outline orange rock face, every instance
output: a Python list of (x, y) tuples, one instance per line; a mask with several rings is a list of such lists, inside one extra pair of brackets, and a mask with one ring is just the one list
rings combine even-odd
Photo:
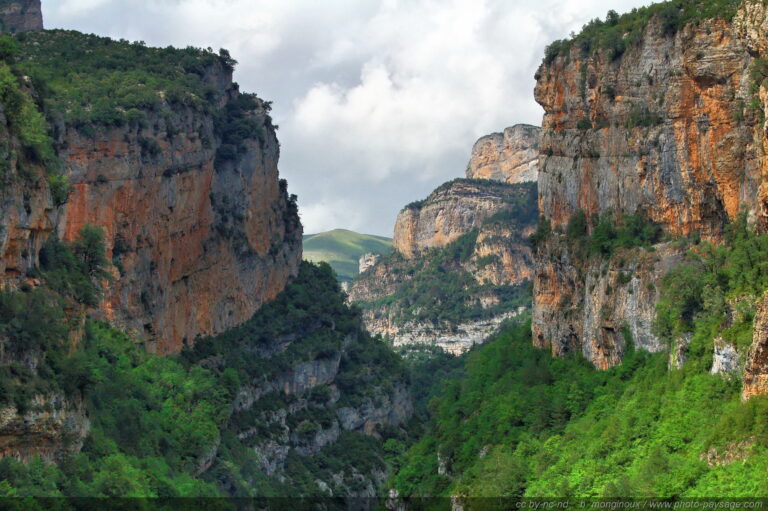
[[(675, 35), (665, 35), (658, 20), (651, 20), (639, 44), (630, 46), (621, 57), (613, 61), (604, 50), (585, 57), (576, 47), (538, 70), (535, 97), (545, 110), (542, 129), (539, 186), (539, 210), (556, 228), (563, 228), (574, 213), (582, 209), (588, 216), (608, 212), (633, 214), (639, 212), (663, 226), (665, 231), (679, 236), (697, 232), (706, 239), (719, 240), (728, 221), (743, 211), (763, 230), (768, 226), (765, 210), (766, 136), (757, 111), (749, 106), (753, 99), (749, 67), (765, 47), (765, 8), (750, 1), (733, 21), (712, 20), (685, 27)], [(633, 323), (632, 312), (622, 313), (622, 304), (615, 304), (612, 327), (598, 317), (606, 299), (588, 288), (608, 285), (609, 277), (587, 284), (590, 268), (569, 258), (564, 243), (551, 243), (537, 255), (534, 291), (534, 337), (539, 345), (552, 347), (554, 353), (579, 349), (599, 367), (609, 367), (621, 360), (621, 348), (610, 348), (606, 328), (616, 332), (623, 322)], [(655, 346), (649, 326), (639, 326), (636, 336), (648, 339), (648, 347)], [(655, 284), (650, 268), (648, 285)], [(608, 272), (619, 270), (609, 263)]]
[[(84, 225), (97, 225), (105, 228), (109, 254), (116, 268), (117, 279), (108, 286), (102, 312), (113, 324), (148, 341), (147, 348), (158, 353), (175, 353), (200, 336), (220, 333), (247, 320), (264, 302), (275, 297), (297, 272), (301, 256), (301, 229), (295, 210), (291, 210), (285, 188), (279, 183), (277, 165), (280, 147), (263, 106), (251, 113), (262, 127), (264, 137), (248, 140), (246, 153), (236, 161), (216, 162), (216, 141), (212, 116), (186, 108), (177, 108), (163, 116), (150, 113), (147, 128), (98, 128), (95, 135), (86, 136), (70, 126), (64, 135), (59, 154), (66, 160), (73, 191), (57, 226), (63, 239), (73, 240)], [(228, 77), (221, 93), (224, 100), (239, 94)]]
[(744, 371), (742, 387), (742, 399), (747, 400), (754, 396), (768, 394), (768, 294), (758, 302), (754, 319), (753, 342), (748, 352)]

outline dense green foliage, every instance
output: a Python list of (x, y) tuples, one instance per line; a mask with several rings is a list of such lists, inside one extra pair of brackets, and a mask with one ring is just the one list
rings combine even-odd
[(726, 243), (716, 246), (709, 243), (700, 243), (690, 250), (684, 263), (672, 269), (664, 279), (655, 328), (656, 333), (670, 344), (688, 333), (693, 334), (689, 350), (704, 356), (711, 351), (713, 339), (719, 335), (743, 351), (752, 341), (752, 323), (755, 311), (755, 302), (768, 287), (768, 235), (757, 235), (747, 223), (746, 215), (742, 214), (726, 231)]
[[(130, 496), (158, 497), (238, 495), (253, 496), (318, 495), (317, 478), (328, 480), (352, 466), (362, 474), (385, 467), (385, 452), (378, 441), (359, 432), (343, 432), (337, 441), (310, 457), (293, 451), (287, 460), (284, 481), (261, 473), (250, 439), (237, 437), (242, 430), (258, 429), (257, 441), (269, 438), (271, 425), (264, 418), (274, 411), (307, 402), (289, 415), (288, 423), (298, 435), (309, 435), (335, 418), (337, 407), (376, 403), (408, 379), (407, 369), (384, 344), (361, 331), (359, 313), (346, 306), (331, 267), (304, 263), (299, 276), (276, 300), (262, 308), (249, 322), (216, 338), (201, 339), (179, 357), (162, 357), (145, 352), (144, 345), (105, 325), (87, 321), (85, 336), (72, 352), (69, 337), (72, 304), (84, 306), (97, 298), (105, 264), (101, 231), (85, 227), (77, 241), (67, 244), (52, 240), (46, 246), (39, 276), (50, 285), (25, 292), (0, 294), (0, 325), (17, 357), (36, 352), (43, 361), (35, 371), (16, 363), (4, 369), (0, 396), (25, 411), (35, 395), (84, 396), (92, 429), (81, 452), (67, 456), (56, 467), (35, 460), (27, 465), (12, 459), (0, 460), (1, 496)], [(244, 382), (268, 382), (300, 363), (339, 357), (339, 372), (334, 382), (340, 394), (332, 401), (329, 386), (317, 386), (302, 397), (275, 392), (262, 396), (253, 407), (233, 414), (231, 404)], [(395, 446), (402, 445), (402, 431), (381, 431)], [(269, 357), (279, 339), (294, 339)], [(201, 477), (197, 473), (211, 461), (214, 466)], [(356, 478), (349, 472), (348, 487), (354, 489)]]
[(217, 97), (216, 91), (204, 79), (213, 66), (220, 65), (231, 69), (235, 63), (224, 50), (217, 54), (211, 51), (191, 47), (181, 50), (170, 47), (163, 49), (149, 48), (142, 42), (115, 41), (111, 39), (72, 31), (53, 30), (19, 34), (17, 38), (21, 46), (20, 68), (32, 79), (36, 89), (43, 97), (47, 115), (62, 118), (73, 124), (88, 129), (90, 124), (113, 125), (144, 122), (146, 111), (160, 111), (164, 108), (182, 105), (203, 109), (210, 108)]
[[(103, 258), (103, 238), (100, 230), (87, 226), (80, 231), (80, 237), (72, 244), (64, 244), (53, 238), (48, 241), (41, 255), (41, 269), (35, 273), (49, 282), (48, 286), (33, 289), (29, 286), (22, 287), (22, 292), (13, 292), (6, 290), (0, 292), (0, 331), (3, 337), (4, 349), (12, 354), (11, 360), (31, 356), (42, 361), (34, 369), (16, 361), (5, 366), (0, 381), (0, 401), (14, 405), (21, 410), (27, 410), (30, 406), (30, 399), (37, 393), (46, 393), (67, 385), (67, 377), (60, 372), (57, 363), (65, 354), (69, 343), (69, 333), (73, 327), (65, 311), (96, 304), (100, 295), (104, 268), (103, 261), (89, 250), (100, 250)], [(80, 247), (79, 251), (73, 252), (70, 247)]]
[[(258, 471), (258, 462), (252, 447), (268, 440), (282, 438), (283, 430), (271, 414), (276, 410), (295, 407), (286, 420), (292, 431), (309, 439), (318, 431), (330, 428), (341, 407), (355, 407), (388, 399), (395, 387), (408, 381), (408, 372), (397, 356), (380, 340), (371, 338), (361, 327), (359, 312), (347, 306), (332, 269), (325, 262), (317, 266), (305, 262), (297, 279), (275, 300), (264, 306), (250, 321), (217, 337), (200, 339), (192, 350), (186, 350), (182, 355), (188, 363), (206, 365), (215, 359), (221, 379), (246, 383), (256, 386), (267, 384), (297, 364), (310, 362), (327, 363), (339, 356), (339, 369), (333, 383), (340, 394), (337, 400), (330, 400), (332, 390), (326, 385), (320, 385), (303, 395), (270, 392), (262, 396), (251, 406), (232, 415), (222, 435), (223, 446), (216, 462), (206, 478), (240, 496), (319, 495), (316, 480), (330, 481), (333, 475), (346, 470), (345, 486), (352, 492), (361, 482), (353, 477), (350, 466), (364, 474), (375, 468), (383, 469), (385, 462), (380, 442), (356, 431), (343, 432), (336, 443), (323, 447), (315, 456), (304, 456), (295, 451), (290, 453), (285, 466), (286, 482)], [(298, 335), (298, 339), (267, 358), (263, 354), (274, 349), (280, 339), (290, 339)], [(398, 431), (384, 430), (379, 432), (386, 439), (401, 437)], [(243, 436), (238, 434), (256, 429), (257, 433)]]
[(359, 259), (365, 253), (389, 254), (392, 250), (392, 238), (362, 234), (342, 229), (334, 230), (317, 234), (305, 235), (303, 239), (303, 254), (305, 259), (312, 262), (326, 262), (331, 265), (340, 281), (350, 281), (358, 275)]
[(28, 80), (16, 62), (21, 50), (16, 40), (6, 35), (0, 35), (0, 101), (7, 123), (9, 134), (17, 140), (20, 148), (15, 147), (11, 137), (2, 137), (0, 148), (3, 158), (0, 162), (0, 183), (9, 184), (11, 164), (15, 160), (17, 173), (24, 179), (31, 179), (36, 176), (29, 166), (35, 164), (42, 167), (49, 182), (52, 198), (56, 206), (63, 204), (67, 199), (69, 191), (68, 181), (61, 173), (61, 165), (55, 153), (47, 122), (31, 93)]
[(597, 49), (604, 50), (610, 59), (618, 59), (629, 48), (639, 43), (651, 18), (658, 17), (665, 35), (670, 36), (674, 35), (686, 24), (714, 18), (732, 19), (743, 0), (668, 0), (645, 7), (635, 8), (629, 12), (621, 15), (612, 10), (607, 13), (605, 20), (594, 19), (584, 25), (580, 33), (568, 39), (554, 41), (545, 50), (544, 64), (549, 65), (560, 55), (568, 54), (572, 48), (578, 48), (584, 57)]
[(114, 329), (88, 321), (77, 350), (72, 353), (70, 333), (77, 329), (82, 308), (98, 304), (106, 267), (102, 230), (87, 226), (81, 230), (79, 238), (69, 245), (50, 238), (41, 255), (41, 267), (37, 274), (47, 284), (36, 289), (0, 295), (0, 327), (5, 337), (6, 349), (11, 349), (15, 360), (32, 357), (41, 361), (35, 366), (14, 362), (4, 367), (0, 391), (3, 401), (12, 403), (22, 412), (36, 410), (33, 397), (57, 395), (75, 399), (84, 394), (93, 428), (82, 451), (63, 460), (58, 467), (34, 461), (26, 465), (8, 457), (0, 461), (0, 478), (5, 482), (0, 491), (3, 496), (151, 496), (156, 497), (217, 495), (217, 489), (192, 477), (201, 458), (219, 439), (219, 428), (227, 417), (233, 388), (222, 385), (210, 371), (197, 367), (188, 367), (176, 360), (146, 353), (143, 347)]
[[(648, 248), (655, 243), (661, 240), (663, 232), (659, 225), (649, 220), (641, 212), (631, 215), (623, 214), (617, 222), (615, 215), (609, 211), (600, 216), (594, 215), (588, 220), (584, 211), (578, 210), (570, 217), (565, 229), (566, 240), (573, 254), (578, 258), (597, 257), (610, 258), (617, 249), (622, 248), (628, 249), (640, 247)], [(541, 224), (534, 237), (537, 244), (541, 243), (552, 233), (551, 226)]]
[[(248, 140), (257, 139), (263, 144), (265, 135), (263, 123), (253, 113), (259, 108), (260, 104), (255, 94), (240, 94), (236, 99), (228, 101), (224, 108), (216, 113), (214, 120), (215, 133), (222, 141), (216, 152), (216, 166), (228, 161), (239, 161), (239, 158), (246, 153)], [(263, 103), (267, 113), (271, 110), (271, 103)], [(271, 118), (266, 116), (267, 123), (271, 124)]]
[[(402, 495), (529, 496), (671, 497), (678, 496), (754, 496), (768, 493), (767, 437), (763, 418), (768, 414), (768, 399), (758, 398), (746, 404), (740, 403), (738, 382), (709, 374), (695, 362), (678, 371), (668, 371), (666, 356), (629, 351), (622, 365), (600, 373), (583, 359), (555, 359), (531, 346), (530, 323), (511, 328), (468, 355), (465, 378), (452, 382), (432, 405), (433, 416), (429, 432), (407, 454), (405, 463), (392, 482)], [(709, 464), (701, 458), (707, 454), (717, 460), (733, 452), (746, 458), (729, 464)], [(438, 452), (453, 477), (438, 475)], [(750, 446), (740, 453), (738, 443), (746, 440)]]

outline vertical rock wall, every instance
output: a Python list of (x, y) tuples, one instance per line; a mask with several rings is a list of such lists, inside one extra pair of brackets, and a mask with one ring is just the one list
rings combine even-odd
[[(728, 221), (743, 211), (762, 229), (766, 228), (764, 189), (766, 136), (759, 110), (765, 106), (765, 89), (761, 86), (755, 96), (749, 68), (765, 51), (766, 8), (759, 2), (746, 2), (733, 22), (716, 19), (688, 25), (675, 34), (667, 34), (658, 19), (651, 19), (640, 41), (615, 60), (603, 49), (585, 56), (576, 46), (542, 64), (537, 73), (536, 98), (545, 111), (542, 130), (539, 182), (539, 203), (541, 214), (550, 221), (556, 232), (565, 228), (570, 217), (580, 209), (588, 215), (641, 213), (673, 235), (701, 234), (705, 239), (719, 240)], [(638, 321), (635, 308), (619, 304), (605, 309), (605, 295), (591, 290), (609, 286), (611, 273), (624, 271), (618, 260), (599, 263), (606, 266), (596, 282), (591, 264), (574, 260), (556, 234), (537, 251), (534, 287), (534, 340), (540, 346), (550, 346), (555, 354), (580, 349), (597, 367), (609, 367), (621, 361), (622, 337), (612, 334), (606, 338), (606, 329), (634, 323), (633, 335), (640, 345), (656, 346), (648, 320)], [(677, 256), (664, 250), (642, 284), (655, 287), (666, 268)], [(657, 296), (651, 292), (646, 313), (650, 319)]]

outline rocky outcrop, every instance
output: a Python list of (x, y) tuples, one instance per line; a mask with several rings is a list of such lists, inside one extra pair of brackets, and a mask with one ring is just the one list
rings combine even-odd
[(401, 383), (397, 383), (391, 392), (376, 399), (366, 399), (359, 407), (343, 407), (336, 410), (342, 429), (349, 431), (360, 431), (370, 435), (375, 433), (381, 426), (404, 424), (411, 416), (414, 411), (409, 389)]
[[(398, 427), (406, 423), (414, 413), (410, 391), (403, 381), (395, 381), (389, 390), (378, 388), (355, 404), (349, 404), (335, 380), (348, 377), (340, 366), (342, 352), (331, 357), (297, 364), (276, 378), (245, 386), (239, 393), (234, 405), (236, 413), (233, 422), (238, 439), (251, 448), (255, 454), (261, 471), (270, 476), (286, 480), (285, 467), (286, 461), (291, 453), (306, 457), (312, 457), (337, 443), (344, 432), (354, 432), (377, 436), (382, 426)], [(375, 488), (382, 483), (370, 474), (356, 473), (353, 478), (360, 478)], [(339, 481), (320, 481), (329, 488), (344, 487), (346, 478), (341, 476)], [(244, 420), (237, 417), (249, 417), (247, 423), (255, 426), (243, 428)], [(272, 403), (266, 408), (264, 402)], [(316, 389), (324, 390), (315, 394)], [(274, 403), (284, 403), (281, 407)]]
[(458, 179), (439, 186), (426, 200), (406, 206), (399, 214), (394, 228), (393, 247), (406, 258), (414, 258), (424, 251), (443, 247), (472, 230), (480, 227), (485, 220), (509, 207), (510, 203), (517, 200), (524, 200), (528, 189), (511, 187), (488, 180), (468, 180)]
[(7, 33), (16, 33), (43, 29), (43, 19), (41, 5), (41, 0), (0, 0), (0, 31)]
[[(297, 271), (301, 256), (301, 229), (295, 209), (278, 177), (279, 145), (264, 102), (258, 101), (255, 109), (247, 114), (259, 124), (263, 136), (246, 139), (244, 152), (238, 159), (216, 159), (221, 143), (215, 132), (214, 116), (190, 107), (176, 105), (162, 112), (146, 111), (147, 122), (140, 126), (98, 127), (87, 132), (70, 125), (62, 127), (58, 153), (67, 162), (67, 171), (73, 190), (57, 227), (63, 239), (73, 239), (83, 225), (103, 226), (107, 235), (108, 253), (118, 270), (116, 279), (107, 290), (102, 314), (116, 326), (148, 341), (148, 349), (161, 353), (174, 353), (198, 337), (220, 333), (247, 320), (265, 301), (274, 298)], [(222, 107), (240, 95), (229, 70), (219, 63), (205, 73), (207, 85), (216, 88)]]
[(488, 179), (502, 181), (509, 183), (534, 182), (538, 180), (539, 144), (540, 128), (529, 125), (519, 124), (512, 127), (506, 128), (503, 133), (495, 133), (482, 137), (475, 143), (465, 176), (472, 179)]
[[(438, 346), (454, 354), (463, 353), (492, 334), (504, 320), (517, 316), (522, 303), (527, 305), (527, 284), (533, 279), (533, 253), (529, 238), (534, 232), (537, 220), (536, 188), (533, 183), (511, 185), (487, 180), (462, 180), (443, 184), (424, 201), (406, 207), (399, 216), (395, 229), (395, 253), (385, 257), (361, 274), (349, 290), (349, 299), (361, 307), (367, 331), (387, 337), (396, 346), (418, 344)], [(431, 295), (431, 300), (421, 298)]]
[(462, 321), (456, 324), (449, 321), (428, 324), (410, 321), (401, 324), (396, 313), (384, 315), (365, 313), (366, 326), (368, 330), (391, 340), (392, 344), (397, 347), (419, 345), (436, 346), (448, 353), (455, 355), (460, 355), (468, 351), (476, 344), (481, 344), (498, 330), (501, 324), (522, 314), (528, 308), (521, 306), (514, 311), (504, 312), (486, 319)]
[[(745, 209), (751, 221), (766, 229), (763, 176), (766, 170), (764, 127), (752, 105), (764, 105), (765, 89), (761, 84), (755, 97), (750, 69), (756, 58), (763, 55), (766, 9), (760, 2), (746, 2), (732, 23), (718, 18), (687, 25), (670, 36), (657, 18), (651, 18), (638, 43), (629, 45), (618, 59), (604, 49), (586, 55), (575, 45), (549, 57), (538, 70), (535, 97), (544, 109), (539, 180), (539, 207), (555, 230), (562, 229), (577, 211), (585, 211), (587, 218), (612, 211), (615, 215), (640, 213), (674, 235), (700, 234), (705, 238), (718, 242), (728, 221)], [(534, 335), (538, 345), (551, 346), (555, 354), (582, 349), (598, 367), (608, 367), (621, 360), (620, 347), (608, 340), (617, 336), (605, 334), (607, 325), (600, 315), (605, 308), (606, 296), (588, 291), (608, 284), (594, 281), (592, 263), (575, 261), (563, 243), (554, 242), (537, 254), (534, 294)], [(639, 345), (655, 346), (644, 327), (639, 324)], [(632, 324), (632, 314), (612, 313), (614, 332), (625, 318)], [(654, 271), (642, 285), (656, 285), (662, 273)], [(651, 292), (646, 309), (652, 311), (655, 298)], [(619, 269), (608, 263), (608, 274)]]
[(742, 399), (747, 400), (754, 396), (768, 394), (768, 295), (764, 295), (757, 304), (754, 320), (753, 335), (753, 341), (747, 354), (742, 383)]
[(730, 374), (739, 371), (739, 356), (734, 346), (718, 336), (714, 342), (713, 363), (710, 372), (712, 374)]
[[(360, 487), (373, 491), (380, 487), (388, 471), (381, 443), (388, 438), (405, 438), (403, 427), (413, 414), (413, 404), (404, 363), (379, 339), (375, 339), (363, 330), (358, 311), (348, 307), (335, 275), (329, 266), (303, 263), (300, 274), (279, 297), (243, 325), (218, 337), (202, 339), (187, 354), (191, 362), (218, 372), (230, 371), (233, 366), (241, 369), (238, 384), (219, 453), (210, 470), (234, 486), (226, 491), (236, 495), (244, 482), (246, 492), (263, 482), (297, 484), (304, 480), (315, 481), (318, 488), (307, 492), (339, 496), (359, 495)], [(230, 478), (233, 452), (242, 463), (241, 475)], [(349, 460), (366, 460), (360, 463)]]
[(381, 254), (367, 253), (360, 257), (359, 262), (359, 274), (364, 273), (377, 264), (381, 259)]
[[(564, 235), (554, 235), (547, 243), (539, 247), (535, 269), (533, 324), (534, 344), (543, 348), (549, 348), (555, 356), (564, 356), (569, 353), (580, 352), (598, 368), (606, 369), (620, 363), (627, 348), (627, 342), (631, 340), (636, 348), (657, 352), (667, 347), (651, 332), (659, 290), (657, 286), (667, 271), (682, 262), (683, 252), (672, 244), (657, 245), (653, 250), (639, 249), (621, 250), (608, 260), (596, 259), (589, 261), (577, 261), (572, 254)], [(550, 254), (561, 254), (561, 258), (555, 258)]]
[(40, 457), (49, 462), (57, 460), (65, 454), (79, 452), (90, 429), (90, 422), (87, 417), (85, 406), (80, 395), (68, 396), (57, 393), (46, 395), (38, 394), (33, 397), (23, 411), (13, 405), (0, 406), (0, 458), (13, 457), (27, 462), (34, 457)]

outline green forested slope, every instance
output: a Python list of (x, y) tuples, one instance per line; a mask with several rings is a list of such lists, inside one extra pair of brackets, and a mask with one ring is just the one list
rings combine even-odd
[[(768, 496), (768, 396), (740, 402), (740, 375), (710, 375), (714, 337), (721, 335), (743, 353), (750, 342), (755, 301), (768, 286), (768, 236), (753, 234), (742, 217), (730, 227), (724, 246), (691, 243), (687, 261), (665, 277), (655, 329), (670, 343), (684, 333), (691, 337), (683, 369), (668, 368), (669, 353), (652, 354), (630, 351), (620, 366), (601, 373), (579, 358), (557, 360), (531, 346), (529, 323), (515, 327), (468, 355), (465, 378), (452, 382), (433, 403), (429, 431), (408, 453), (393, 483), (402, 495), (656, 497)], [(450, 475), (438, 475), (438, 454)]]
[[(385, 452), (380, 441), (359, 431), (345, 431), (314, 455), (290, 453), (280, 479), (263, 474), (251, 446), (237, 435), (242, 429), (253, 428), (259, 431), (258, 438), (268, 439), (273, 425), (265, 423), (262, 415), (285, 409), (294, 434), (314, 433), (323, 421), (334, 420), (338, 407), (353, 407), (383, 399), (393, 386), (406, 382), (405, 367), (384, 344), (360, 331), (358, 313), (347, 307), (330, 267), (304, 263), (297, 279), (274, 301), (263, 308), (249, 322), (218, 337), (199, 340), (197, 347), (178, 356), (163, 357), (145, 352), (141, 343), (104, 324), (87, 320), (83, 339), (73, 349), (68, 338), (78, 321), (70, 315), (74, 307), (96, 302), (101, 290), (95, 282), (106, 266), (101, 232), (87, 227), (77, 242), (67, 245), (51, 239), (42, 253), (38, 275), (46, 284), (34, 290), (0, 293), (0, 330), (15, 360), (34, 355), (42, 361), (34, 370), (15, 362), (0, 366), (0, 406), (12, 405), (21, 411), (35, 408), (35, 396), (53, 393), (85, 400), (92, 428), (81, 451), (72, 451), (53, 465), (39, 458), (23, 463), (7, 456), (0, 461), (0, 496), (29, 497), (151, 497), (328, 495), (317, 487), (317, 479), (339, 477), (342, 496), (352, 493), (370, 471), (386, 470)], [(248, 382), (277, 378), (297, 364), (330, 356), (340, 357), (333, 393), (328, 385), (288, 395), (276, 391), (257, 400), (245, 413), (236, 413), (232, 403)], [(378, 432), (380, 437), (398, 439), (403, 434), (396, 428)], [(278, 339), (284, 351), (267, 355), (254, 346), (270, 350)], [(26, 502), (24, 508), (34, 508), (34, 502)]]

